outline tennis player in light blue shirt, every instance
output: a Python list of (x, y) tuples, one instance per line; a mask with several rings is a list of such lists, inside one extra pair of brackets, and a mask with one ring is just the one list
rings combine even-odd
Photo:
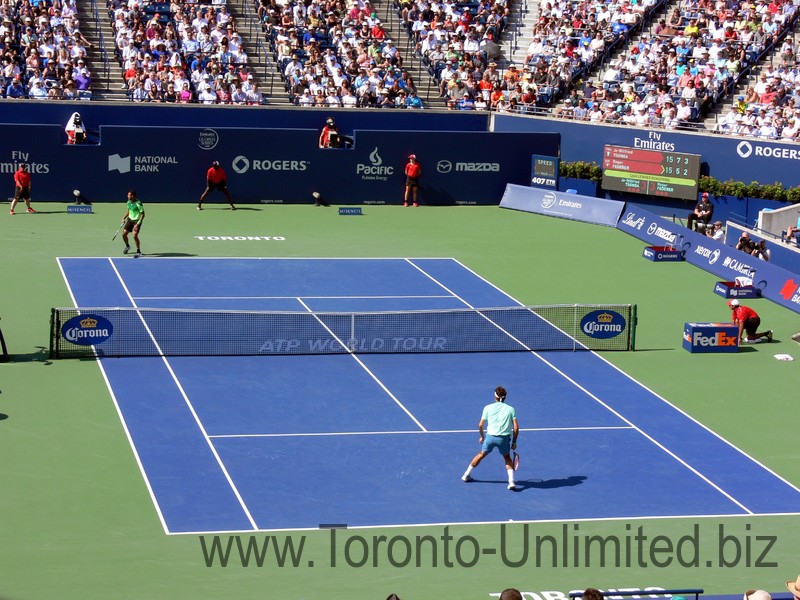
[[(481, 450), (473, 459), (462, 477), (462, 481), (469, 482), (473, 480), (471, 473), (487, 455), (497, 448), (504, 460), (508, 478), (508, 490), (516, 490), (513, 465), (510, 453), (511, 449), (516, 449), (516, 443), (519, 432), (515, 409), (511, 406), (505, 403), (507, 392), (502, 386), (498, 386), (494, 393), (495, 402), (485, 406), (478, 426), (481, 446)], [(484, 426), (486, 426), (486, 434), (484, 434)]]

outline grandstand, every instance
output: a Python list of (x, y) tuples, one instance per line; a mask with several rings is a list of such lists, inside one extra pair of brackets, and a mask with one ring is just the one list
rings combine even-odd
[(123, 100), (149, 102), (320, 107), (442, 108), (517, 113), (638, 127), (708, 131), (765, 139), (794, 140), (797, 134), (795, 80), (797, 73), (795, 26), (798, 13), (793, 2), (746, 2), (731, 9), (703, 0), (661, 0), (606, 2), (445, 2), (434, 10), (407, 2), (377, 1), (345, 6), (342, 2), (277, 4), (269, 1), (239, 0), (202, 5), (176, 2), (109, 3), (104, 7), (92, 2), (63, 2), (63, 14), (34, 7), (29, 10), (4, 9), (1, 31), (6, 57), (1, 95), (8, 98)]

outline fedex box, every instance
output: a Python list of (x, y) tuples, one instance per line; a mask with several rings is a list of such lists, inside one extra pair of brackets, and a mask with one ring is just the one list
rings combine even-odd
[(683, 348), (692, 353), (705, 353), (738, 352), (738, 326), (731, 323), (702, 323), (688, 322), (684, 324)]

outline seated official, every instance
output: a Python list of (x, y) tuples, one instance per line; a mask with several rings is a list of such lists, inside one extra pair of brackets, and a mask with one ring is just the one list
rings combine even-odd
[[(712, 218), (714, 208), (709, 198), (709, 194), (705, 191), (695, 208), (689, 215), (687, 221), (687, 228), (697, 231), (699, 229), (705, 230)], [(702, 223), (702, 227), (697, 226)]]
[(350, 148), (353, 144), (351, 138), (339, 134), (335, 121), (333, 117), (329, 117), (326, 121), (326, 123), (321, 132), (319, 140), (319, 148)]

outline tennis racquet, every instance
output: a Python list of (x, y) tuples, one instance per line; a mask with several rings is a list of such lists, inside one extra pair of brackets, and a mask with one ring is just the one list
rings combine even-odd
[(519, 454), (515, 451), (512, 451), (512, 457), (513, 471), (517, 471), (520, 465), (520, 458)]
[(114, 235), (112, 238), (112, 241), (114, 241), (118, 235), (122, 228), (124, 224), (124, 220), (119, 226)]

